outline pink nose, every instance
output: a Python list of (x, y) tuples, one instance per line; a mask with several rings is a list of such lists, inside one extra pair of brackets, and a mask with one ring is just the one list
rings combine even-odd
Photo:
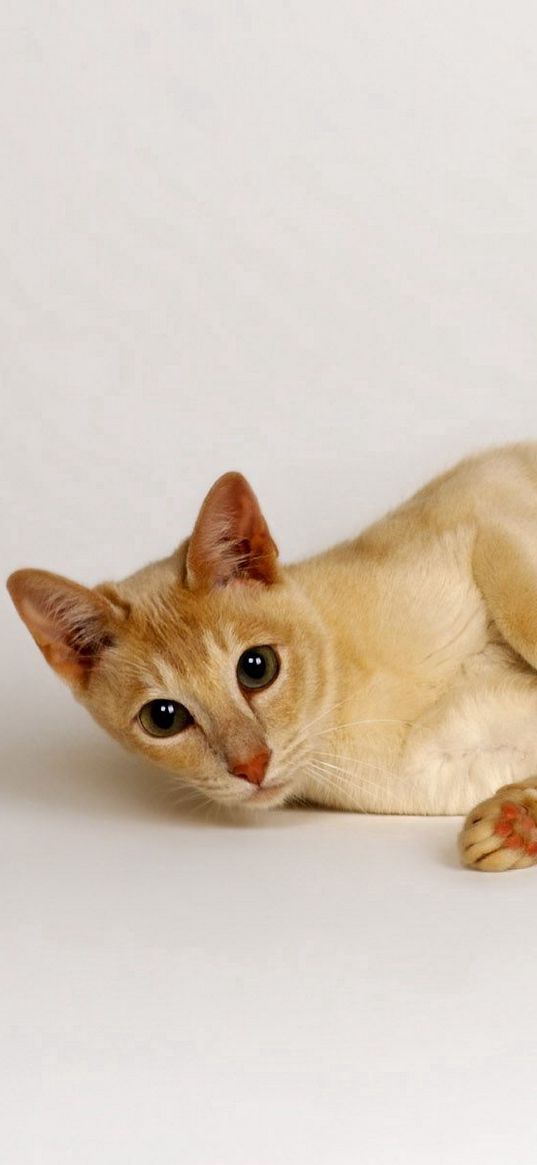
[(264, 749), (248, 760), (238, 762), (232, 765), (230, 771), (236, 776), (259, 786), (262, 782), (272, 753), (268, 749)]

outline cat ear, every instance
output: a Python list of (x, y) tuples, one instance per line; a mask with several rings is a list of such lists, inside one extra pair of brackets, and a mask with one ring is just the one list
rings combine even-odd
[(14, 572), (7, 581), (8, 590), (18, 612), (50, 666), (65, 680), (73, 686), (79, 686), (84, 683), (102, 650), (113, 642), (113, 634), (121, 614), (105, 596), (57, 575), (41, 570), (24, 569)]
[(249, 484), (240, 473), (230, 472), (219, 478), (209, 492), (203, 504), (188, 546), (186, 565), (186, 582), (193, 589), (224, 585), (233, 579), (260, 581), (269, 585), (277, 581), (279, 575), (277, 563), (278, 550), (271, 536), (255, 495)]

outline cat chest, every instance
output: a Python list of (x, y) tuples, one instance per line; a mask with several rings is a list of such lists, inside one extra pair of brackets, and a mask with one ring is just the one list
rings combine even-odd
[(464, 669), (452, 689), (444, 694), (413, 727), (409, 734), (401, 761), (399, 786), (407, 806), (406, 812), (453, 814), (466, 813), (474, 803), (491, 795), (501, 785), (537, 774), (537, 675), (522, 667), (518, 673), (515, 664), (505, 656), (510, 652), (499, 648), (483, 653), (483, 658)]

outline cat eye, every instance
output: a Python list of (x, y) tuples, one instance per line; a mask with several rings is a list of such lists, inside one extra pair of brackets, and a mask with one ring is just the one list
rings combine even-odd
[(274, 649), (270, 646), (255, 646), (248, 649), (241, 654), (237, 667), (237, 678), (241, 687), (248, 689), (258, 689), (267, 687), (275, 679), (278, 674), (280, 666), (278, 657)]
[(138, 715), (139, 722), (149, 735), (160, 738), (173, 736), (180, 733), (193, 723), (193, 718), (187, 708), (182, 704), (166, 699), (155, 699), (144, 705)]

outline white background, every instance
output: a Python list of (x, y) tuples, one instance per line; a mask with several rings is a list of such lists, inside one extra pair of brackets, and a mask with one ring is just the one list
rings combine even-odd
[[(218, 473), (236, 467), (250, 476), (287, 560), (349, 535), (464, 452), (493, 442), (536, 436), (537, 18), (530, 3), (320, 0), (143, 0), (44, 4), (5, 0), (2, 14), (0, 227), (2, 572), (24, 565), (44, 566), (89, 583), (124, 574), (168, 550), (189, 531), (201, 498)], [(48, 671), (6, 598), (1, 607), (3, 651), (0, 888), (3, 1113), (0, 1123), (0, 1158), (8, 1165), (330, 1165), (534, 1161), (536, 1004), (535, 871), (493, 877), (460, 871), (454, 854), (458, 821), (366, 818), (320, 813), (277, 813), (245, 829), (189, 815), (168, 801), (160, 775), (108, 743)]]

